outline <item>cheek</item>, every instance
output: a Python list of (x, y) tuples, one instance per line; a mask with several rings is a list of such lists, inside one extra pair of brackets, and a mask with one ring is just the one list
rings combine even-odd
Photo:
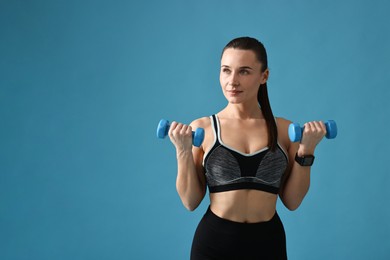
[(260, 85), (262, 81), (261, 77), (254, 77), (251, 81), (251, 83), (252, 85), (257, 87), (260, 86)]
[(220, 83), (222, 87), (225, 86), (226, 82), (226, 78), (222, 75), (221, 74), (219, 78), (220, 82)]

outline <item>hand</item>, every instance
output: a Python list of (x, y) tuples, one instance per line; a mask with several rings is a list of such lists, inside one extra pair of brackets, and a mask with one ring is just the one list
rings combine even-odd
[(168, 134), (172, 143), (173, 143), (176, 148), (177, 154), (179, 154), (185, 152), (191, 152), (192, 148), (192, 127), (184, 124), (173, 121), (170, 126)]
[(326, 133), (326, 129), (325, 124), (321, 121), (313, 121), (305, 124), (304, 123), (304, 128), (302, 137), (301, 142), (299, 146), (298, 152), (298, 156), (310, 155), (314, 155), (314, 151), (319, 142), (322, 140)]

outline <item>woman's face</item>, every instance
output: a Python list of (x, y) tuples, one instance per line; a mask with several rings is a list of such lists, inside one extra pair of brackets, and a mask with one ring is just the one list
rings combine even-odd
[(221, 59), (220, 82), (223, 92), (228, 102), (236, 104), (243, 103), (248, 101), (257, 102), (257, 95), (259, 86), (267, 81), (269, 72), (267, 68), (266, 72), (261, 72), (262, 64), (258, 61), (254, 52), (250, 50), (241, 50), (232, 48), (228, 48), (224, 52)]

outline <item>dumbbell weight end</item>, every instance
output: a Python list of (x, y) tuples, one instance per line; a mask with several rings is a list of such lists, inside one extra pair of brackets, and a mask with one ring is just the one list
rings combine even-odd
[[(168, 133), (170, 126), (169, 121), (164, 119), (161, 119), (157, 127), (157, 137), (162, 139), (166, 137), (168, 134)], [(199, 147), (202, 143), (204, 139), (204, 129), (202, 128), (197, 128), (195, 132), (193, 130), (192, 133), (192, 141), (194, 146)]]

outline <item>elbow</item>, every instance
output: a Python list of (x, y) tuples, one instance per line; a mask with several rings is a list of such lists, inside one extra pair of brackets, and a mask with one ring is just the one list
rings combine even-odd
[(192, 212), (198, 207), (190, 206), (185, 206), (185, 207), (188, 211)]
[(302, 202), (302, 200), (300, 199), (295, 199), (291, 200), (293, 199), (282, 198), (282, 201), (284, 205), (288, 210), (293, 211), (297, 210), (301, 204)]
[(301, 203), (293, 203), (285, 205), (288, 210), (293, 211), (297, 210), (299, 207)]
[(198, 207), (200, 203), (199, 203), (195, 200), (189, 196), (179, 192), (179, 196), (183, 205), (187, 210), (192, 212), (193, 211)]
[(192, 212), (198, 207), (198, 205), (191, 203), (185, 203), (183, 202), (184, 207), (189, 211)]
[(280, 197), (284, 205), (288, 210), (293, 211), (297, 210), (299, 208), (303, 201), (307, 193), (308, 189), (303, 192), (298, 193), (284, 192), (280, 194)]
[(192, 212), (193, 211), (199, 206), (204, 196), (205, 192), (205, 191), (201, 194), (189, 194), (188, 191), (182, 190), (178, 185), (177, 190), (179, 196), (183, 205), (187, 210)]

